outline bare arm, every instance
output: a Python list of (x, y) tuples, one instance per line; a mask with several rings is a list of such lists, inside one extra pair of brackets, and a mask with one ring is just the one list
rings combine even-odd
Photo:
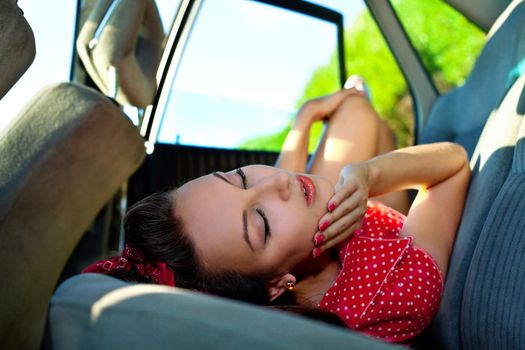
[(429, 189), (448, 179), (461, 170), (463, 166), (468, 165), (468, 158), (463, 148), (453, 143), (444, 142), (439, 143), (420, 145), (397, 150), (391, 152), (387, 154), (381, 155), (363, 163), (368, 171), (368, 179), (369, 195), (374, 196), (408, 188), (419, 189), (425, 188)]
[(346, 98), (353, 95), (363, 95), (363, 92), (353, 89), (341, 90), (333, 94), (311, 100), (305, 103), (299, 110), (293, 125), (285, 140), (280, 154), (275, 166), (289, 171), (298, 172), (306, 172), (307, 159), (308, 155), (308, 146), (311, 126), (314, 122), (325, 119), (328, 120), (336, 111), (344, 100)]
[(306, 166), (308, 154), (308, 145), (311, 126), (314, 121), (310, 121), (304, 116), (305, 112), (304, 108), (300, 108), (298, 115), (291, 129), (286, 138), (275, 166), (289, 171), (303, 173), (306, 171)]
[(467, 155), (463, 148), (453, 143), (436, 143), (405, 148), (375, 157), (367, 161), (348, 166), (342, 170), (340, 180), (336, 186), (336, 193), (327, 205), (335, 204), (335, 209), (321, 218), (320, 223), (328, 220), (331, 224), (323, 233), (326, 242), (321, 246), (323, 250), (333, 246), (347, 238), (353, 231), (361, 226), (363, 216), (366, 210), (366, 203), (369, 197), (409, 188), (416, 188), (420, 191), (409, 212), (402, 234), (414, 235), (414, 244), (420, 246), (429, 252), (438, 262), (442, 270), (446, 271), (448, 259), (462, 211), (470, 174)]

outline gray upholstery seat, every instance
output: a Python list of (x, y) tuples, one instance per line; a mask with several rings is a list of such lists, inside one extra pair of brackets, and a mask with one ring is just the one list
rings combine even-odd
[(100, 90), (108, 96), (113, 97), (120, 104), (145, 108), (152, 103), (157, 88), (156, 73), (160, 60), (163, 47), (164, 34), (160, 17), (155, 1), (147, 0), (97, 0), (87, 20), (83, 25), (76, 43), (77, 51), (87, 71)]
[(0, 256), (0, 297), (2, 304), (0, 311), (2, 348), (38, 348), (43, 334), (48, 304), (62, 270), (76, 245), (99, 211), (121, 185), (139, 166), (145, 155), (144, 142), (138, 131), (111, 101), (92, 89), (69, 83), (64, 83), (47, 87), (34, 98), (0, 137)]
[[(456, 349), (525, 349), (525, 261), (522, 256), (525, 251), (525, 180), (525, 124), (523, 120), (525, 109), (524, 74), (525, 32), (525, 2), (514, 1), (507, 19), (487, 44), (469, 79), (464, 86), (438, 99), (434, 105), (426, 126), (424, 141), (453, 140), (465, 145), (471, 155), (473, 175), (464, 213), (451, 259), (441, 309), (426, 338), (420, 345), (425, 348)], [(361, 348), (373, 349), (388, 346), (378, 342), (365, 341), (352, 332), (341, 333), (330, 327), (255, 307), (211, 297), (169, 290), (156, 286), (131, 286), (106, 276), (76, 276), (59, 288), (51, 303), (51, 332), (58, 349), (87, 344), (100, 346), (125, 344), (132, 348), (144, 348), (151, 337), (144, 336), (144, 329), (159, 335), (158, 348), (220, 348), (221, 343), (228, 349), (260, 348)], [(127, 288), (137, 288), (127, 292), (128, 300), (118, 295)], [(262, 341), (258, 337), (260, 333), (267, 337)], [(293, 339), (287, 338), (290, 334), (299, 336)], [(322, 346), (315, 342), (321, 338)], [(65, 325), (70, 328), (64, 333)]]
[(32, 63), (35, 56), (35, 42), (32, 30), (14, 0), (0, 0), (0, 78), (0, 100), (18, 80)]
[[(523, 75), (519, 84), (520, 96), (514, 112), (522, 122), (517, 136), (510, 168), (508, 174), (491, 206), (479, 236), (466, 277), (461, 310), (462, 341), (467, 348), (488, 349), (525, 349), (525, 293), (523, 289), (525, 285), (525, 223), (524, 219), (525, 197), (524, 181), (525, 177), (525, 124), (523, 120), (525, 113), (525, 75)], [(491, 142), (489, 137), (484, 142)], [(477, 191), (484, 191), (480, 186)]]
[(441, 141), (453, 141), (463, 145), (471, 157), (485, 123), (492, 111), (496, 110), (508, 90), (516, 80), (525, 70), (525, 16), (525, 7), (521, 1), (514, 1), (510, 6), (513, 11), (503, 14), (505, 21), (490, 38), (479, 56), (473, 69), (464, 85), (437, 99), (433, 105), (424, 128), (420, 143), (427, 143)]
[[(487, 123), (472, 159), (473, 176), (451, 260), (441, 307), (432, 329), (433, 342), (451, 349), (469, 348), (484, 349), (523, 348), (525, 344), (525, 322), (515, 322), (508, 318), (513, 314), (516, 321), (524, 321), (525, 294), (519, 286), (525, 285), (524, 235), (525, 227), (521, 220), (525, 206), (517, 201), (525, 187), (515, 169), (521, 169), (523, 161), (523, 140), (525, 125), (523, 121), (525, 102), (525, 74), (511, 88), (497, 111), (492, 114)], [(502, 346), (501, 341), (515, 345), (510, 347)]]
[(76, 276), (62, 284), (51, 301), (50, 327), (54, 350), (85, 349), (247, 349), (253, 350), (284, 349), (292, 350), (301, 349), (392, 349), (390, 345), (378, 342), (359, 334), (286, 313), (221, 298), (158, 285), (130, 284), (108, 276), (93, 274)]
[[(522, 221), (524, 204), (519, 204), (525, 187), (519, 183), (523, 157), (523, 140), (525, 125), (523, 119), (525, 108), (525, 1), (515, 1), (507, 19), (488, 43), (465, 86), (440, 98), (432, 112), (432, 128), (437, 127), (436, 135), (449, 126), (454, 125), (454, 129), (441, 134), (440, 138), (460, 142), (469, 147), (481, 132), (475, 148), (470, 149), (473, 174), (465, 209), (452, 256), (441, 308), (431, 330), (432, 344), (439, 344), (439, 348), (511, 349), (525, 348), (525, 295), (519, 286), (525, 285), (525, 261), (522, 256), (525, 251), (525, 227)], [(471, 122), (472, 130), (464, 127)], [(463, 125), (465, 132), (459, 132)]]

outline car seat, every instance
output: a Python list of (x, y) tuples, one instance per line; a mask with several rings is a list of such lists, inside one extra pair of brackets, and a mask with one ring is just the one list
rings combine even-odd
[(497, 20), (488, 35), (488, 40), (464, 84), (460, 87), (452, 90), (435, 101), (429, 113), (422, 132), (421, 143), (426, 143), (442, 141), (453, 141), (462, 145), (471, 157), (482, 130), (491, 112), (497, 109), (505, 95), (512, 85), (525, 70), (525, 30), (523, 12), (523, 6), (520, 1), (513, 1)]
[(132, 105), (141, 108), (145, 108), (152, 103), (157, 88), (156, 79), (156, 72), (161, 56), (163, 46), (164, 34), (160, 17), (155, 1), (144, 0), (124, 1), (98, 0), (79, 33), (76, 45), (79, 56), (90, 76), (102, 92), (106, 95), (114, 98), (120, 105)]
[[(452, 256), (440, 311), (428, 334), (417, 345), (423, 348), (468, 349), (525, 349), (525, 262), (522, 257), (525, 250), (525, 217), (522, 213), (525, 197), (523, 182), (525, 125), (523, 118), (525, 112), (523, 47), (524, 43), (525, 5), (524, 1), (513, 1), (497, 22), (489, 40), (472, 73), (464, 86), (441, 97), (434, 103), (425, 128), (425, 141), (452, 140), (463, 144), (470, 152), (473, 175), (462, 221)], [(111, 348), (122, 346), (137, 348), (152, 346), (156, 348), (300, 349), (338, 348), (347, 347), (368, 349), (396, 347), (363, 337), (353, 332), (343, 331), (312, 321), (250, 305), (173, 288), (127, 283), (107, 276), (87, 274), (73, 277), (60, 287), (51, 300), (50, 331), (56, 349), (81, 348)]]
[(40, 343), (45, 322), (48, 302), (54, 290), (59, 277), (70, 255), (98, 212), (114, 194), (120, 186), (139, 166), (145, 155), (144, 142), (137, 129), (111, 101), (92, 89), (70, 83), (63, 83), (47, 87), (35, 97), (0, 137), (0, 200), (2, 204), (0, 211), (0, 272), (2, 279), (0, 294), (3, 304), (1, 311), (2, 346), (6, 348), (37, 348)]
[[(113, 102), (94, 90), (77, 84), (63, 83), (49, 86), (36, 95), (10, 124), (0, 132), (0, 268), (0, 296), (2, 303), (0, 310), (0, 324), (2, 348), (39, 348), (42, 340), (49, 301), (64, 267), (75, 247), (100, 210), (141, 163), (145, 155), (144, 141), (137, 129)], [(35, 57), (35, 43), (32, 31), (14, 0), (0, 0), (0, 76), (0, 98), (4, 96), (27, 69)]]
[[(446, 285), (440, 310), (431, 330), (430, 344), (449, 349), (516, 349), (525, 347), (525, 294), (521, 288), (525, 283), (525, 261), (522, 256), (525, 251), (525, 224), (523, 220), (523, 173), (525, 124), (523, 120), (525, 108), (525, 2), (514, 0), (496, 23), (498, 30), (494, 33), (481, 54), (470, 76), (462, 87), (440, 98), (434, 105), (427, 126), (426, 141), (452, 140), (462, 144), (470, 150), (471, 158), (472, 178), (462, 220), (451, 259)], [(481, 132), (479, 142), (475, 141)]]
[(4, 96), (30, 66), (35, 56), (35, 41), (32, 30), (15, 1), (9, 0), (0, 0), (0, 22), (2, 30), (0, 32), (0, 70), (1, 74), (0, 85), (0, 99)]

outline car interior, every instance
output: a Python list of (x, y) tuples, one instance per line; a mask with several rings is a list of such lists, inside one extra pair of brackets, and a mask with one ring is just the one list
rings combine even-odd
[[(78, 274), (85, 265), (118, 251), (122, 244), (121, 221), (127, 207), (155, 191), (167, 189), (217, 169), (230, 169), (249, 164), (274, 164), (278, 153), (272, 151), (222, 148), (157, 142), (165, 111), (169, 107), (173, 80), (182, 71), (185, 48), (189, 50), (191, 31), (204, 4), (215, 0), (181, 0), (165, 38), (152, 1), (96, 0), (78, 2), (83, 14), (77, 20), (75, 79), (47, 86), (34, 96), (27, 96), (24, 108), (0, 136), (0, 222), (1, 316), (2, 348), (77, 349), (151, 348), (156, 349), (303, 349), (349, 347), (353, 349), (386, 349), (398, 347), (346, 330), (283, 312), (178, 288), (125, 282), (105, 275)], [(444, 93), (439, 92), (413, 45), (390, 0), (364, 0), (405, 77), (414, 105), (414, 145), (447, 140), (461, 144), (469, 154), (472, 176), (465, 207), (452, 254), (440, 309), (430, 328), (412, 346), (421, 349), (525, 349), (525, 214), (525, 138), (525, 2), (521, 0), (448, 0), (444, 1), (485, 32), (485, 43), (464, 83)], [(26, 71), (35, 56), (35, 37), (14, 0), (0, 0), (0, 53), (0, 99)], [(344, 55), (342, 14), (312, 1), (248, 0), (319, 19), (333, 25), (339, 56)], [(344, 59), (339, 60), (337, 84), (342, 87), (347, 77)], [(139, 122), (131, 120), (122, 106), (135, 105)]]

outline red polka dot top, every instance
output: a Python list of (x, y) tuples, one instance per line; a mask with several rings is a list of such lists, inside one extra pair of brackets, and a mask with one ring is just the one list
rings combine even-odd
[(369, 202), (362, 226), (340, 247), (339, 254), (341, 268), (338, 276), (333, 284), (320, 301), (319, 307), (336, 314), (351, 328), (386, 341), (395, 342), (407, 342), (426, 328), (434, 317), (438, 309), (443, 288), (443, 278), (435, 261), (423, 250), (412, 245), (412, 237), (399, 237), (406, 217), (394, 210), (377, 202)]

